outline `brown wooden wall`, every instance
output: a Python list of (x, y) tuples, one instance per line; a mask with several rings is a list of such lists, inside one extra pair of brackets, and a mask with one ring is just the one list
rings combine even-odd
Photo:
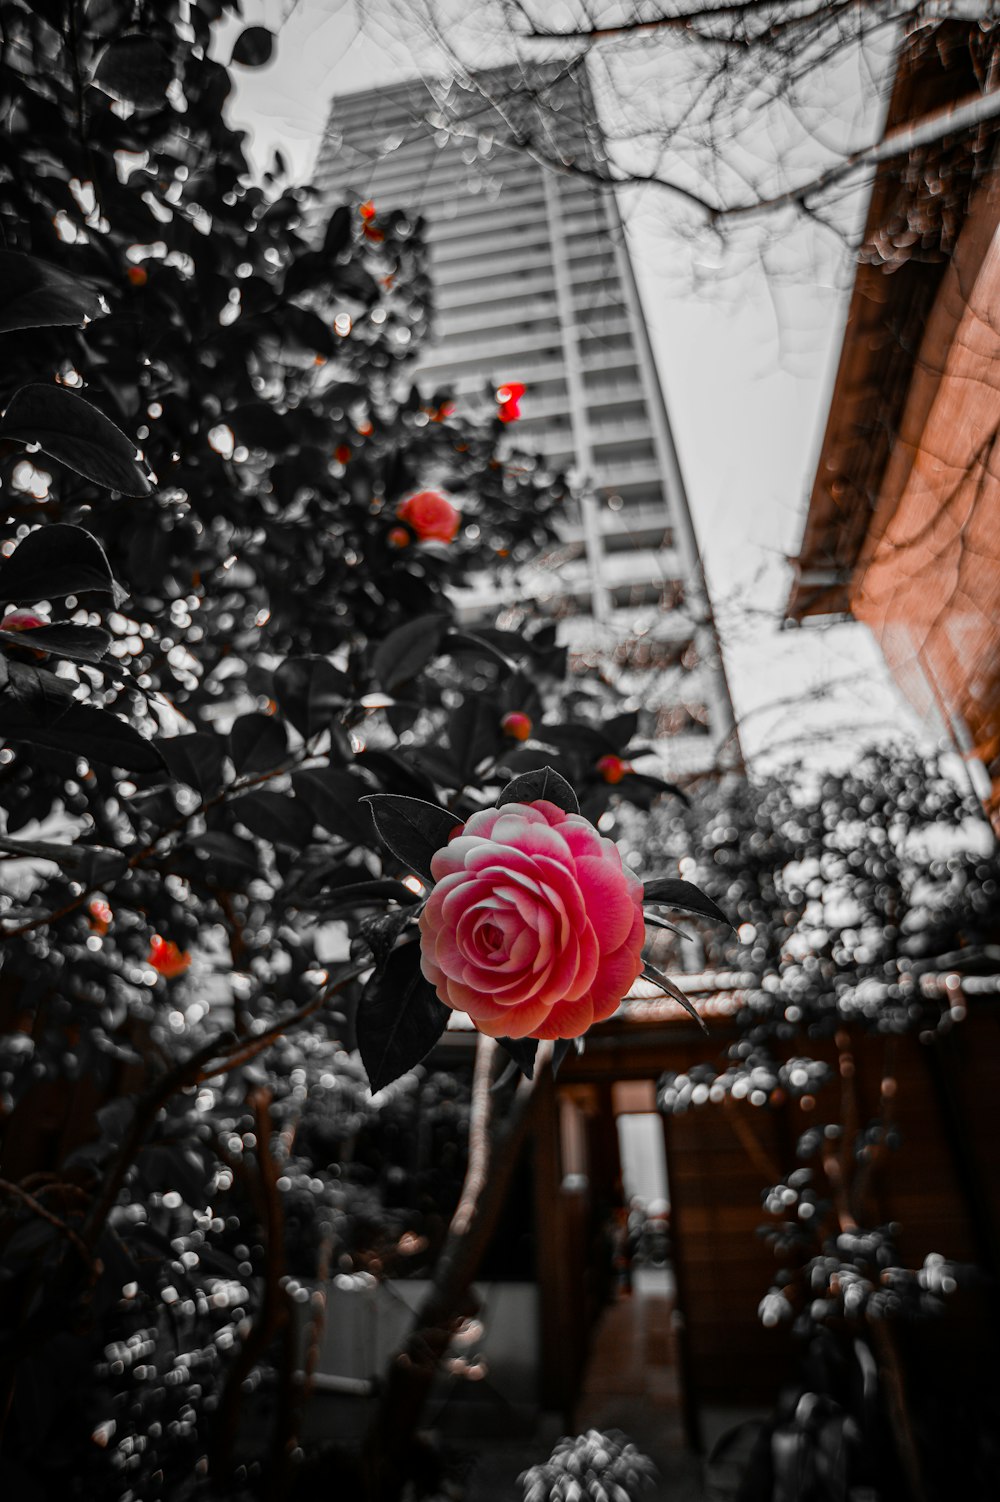
[[(695, 1404), (769, 1405), (782, 1383), (796, 1377), (795, 1346), (786, 1327), (766, 1329), (757, 1318), (757, 1304), (772, 1284), (779, 1263), (756, 1231), (766, 1221), (761, 1192), (797, 1165), (795, 1142), (808, 1125), (839, 1119), (842, 1089), (853, 1095), (858, 1126), (876, 1117), (884, 1078), (894, 1079), (893, 1112), (902, 1143), (872, 1175), (863, 1220), (870, 1225), (899, 1221), (898, 1246), (905, 1266), (919, 1268), (930, 1251), (984, 1268), (1000, 1283), (1000, 1138), (995, 1123), (1000, 1094), (1000, 1008), (993, 1002), (974, 1002), (968, 1017), (946, 1034), (924, 1042), (913, 1036), (887, 1039), (851, 1031), (836, 1043), (809, 1044), (810, 1054), (829, 1059), (836, 1076), (818, 1095), (812, 1112), (794, 1101), (758, 1108), (743, 1102), (704, 1106), (665, 1120), (675, 1266), (689, 1380)], [(684, 1070), (719, 1054), (728, 1040), (715, 1029), (711, 1047), (682, 1026), (646, 1028), (634, 1023), (590, 1035), (585, 1055), (568, 1060), (560, 1084), (657, 1077), (665, 1070)], [(917, 1356), (986, 1363), (997, 1348), (996, 1297), (985, 1289), (976, 1296), (956, 1298), (946, 1319), (916, 1326)], [(615, 1131), (609, 1109), (604, 1130)], [(564, 1308), (563, 1321), (580, 1318)]]

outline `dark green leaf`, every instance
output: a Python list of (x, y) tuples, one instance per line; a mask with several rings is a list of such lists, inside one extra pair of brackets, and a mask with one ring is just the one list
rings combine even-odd
[(514, 778), (503, 791), (497, 801), (497, 807), (512, 803), (531, 803), (543, 800), (549, 801), (568, 813), (579, 814), (579, 804), (575, 793), (569, 783), (550, 767), (545, 767), (537, 771), (532, 771)]
[(638, 711), (633, 710), (605, 721), (601, 727), (604, 737), (611, 745), (614, 752), (620, 755), (629, 747), (638, 727)]
[(420, 1062), (434, 1046), (447, 1026), (451, 1011), (439, 1000), (434, 989), (424, 977), (419, 967), (419, 945), (412, 943), (391, 952), (384, 969), (373, 976), (363, 992), (357, 1018), (357, 1041), (372, 1093), (379, 1091)]
[(156, 41), (146, 35), (134, 33), (112, 40), (100, 56), (94, 72), (94, 83), (105, 92), (124, 100), (139, 108), (157, 108), (165, 104), (165, 96), (174, 76), (174, 69), (170, 59)]
[(120, 604), (122, 596), (113, 579), (109, 562), (99, 542), (86, 530), (72, 525), (56, 523), (39, 527), (27, 535), (0, 568), (0, 603), (34, 604), (39, 601), (63, 598), (67, 595), (94, 592), (109, 594)]
[(361, 919), (359, 925), (359, 931), (371, 950), (377, 967), (382, 969), (403, 930), (412, 922), (414, 915), (412, 907), (401, 907), (382, 914), (370, 915)]
[(323, 245), (324, 256), (328, 261), (340, 254), (350, 242), (352, 217), (348, 205), (340, 205), (333, 211), (327, 224)]
[(644, 883), (644, 902), (660, 904), (725, 924), (732, 928), (730, 921), (718, 906), (695, 885), (679, 878), (661, 877), (651, 878)]
[(0, 332), (29, 328), (78, 324), (101, 315), (106, 309), (100, 294), (80, 278), (35, 257), (12, 251), (0, 250)]
[(432, 883), (431, 860), (434, 854), (448, 843), (449, 838), (462, 823), (455, 815), (435, 805), (416, 799), (393, 794), (375, 794), (364, 799), (370, 806), (375, 827), (381, 839), (405, 866)]
[(44, 627), (36, 627), (29, 630), (4, 631), (0, 623), (0, 641), (9, 646), (26, 647), (74, 660), (97, 663), (105, 656), (111, 641), (111, 634), (103, 628), (91, 626), (78, 626), (71, 622), (56, 622)]
[(285, 659), (274, 674), (274, 691), (280, 710), (295, 728), (307, 739), (324, 729), (349, 700), (351, 695), (350, 679), (323, 657), (317, 656)]
[(5, 702), (0, 711), (0, 736), (13, 741), (21, 741), (133, 772), (155, 772), (163, 770), (163, 760), (153, 742), (145, 739), (129, 725), (111, 713), (82, 704), (71, 704), (52, 722), (35, 721), (28, 710), (11, 714)]
[(558, 1039), (554, 1041), (552, 1056), (552, 1071), (553, 1077), (557, 1076), (562, 1064), (569, 1053), (575, 1046), (578, 1053), (583, 1052), (583, 1039)]
[(692, 936), (674, 924), (656, 914), (645, 912), (644, 917), (645, 923), (671, 932), (685, 940), (691, 940)]
[(37, 725), (50, 725), (63, 716), (72, 705), (75, 686), (72, 681), (58, 677), (46, 668), (11, 660), (8, 664), (8, 676), (6, 692), (0, 703), (0, 733), (5, 732), (12, 721), (12, 715), (25, 714)]
[(447, 617), (441, 614), (429, 614), (415, 619), (392, 631), (377, 647), (372, 662), (373, 679), (377, 686), (390, 692), (411, 679), (437, 655), (447, 626)]
[(205, 800), (212, 796), (222, 787), (224, 768), (225, 746), (222, 738), (210, 732), (198, 733), (159, 740), (157, 744), (173, 777), (198, 791)]
[(252, 26), (245, 29), (237, 39), (234, 45), (231, 58), (231, 62), (248, 67), (259, 67), (268, 63), (273, 53), (274, 41), (273, 35), (267, 28), (260, 26)]
[(536, 1039), (527, 1038), (515, 1039), (501, 1037), (496, 1040), (498, 1044), (509, 1056), (522, 1074), (529, 1080), (533, 1078), (535, 1060), (538, 1044)]
[(138, 460), (136, 446), (112, 421), (85, 399), (62, 386), (34, 383), (19, 388), (12, 397), (0, 423), (0, 437), (34, 446), (95, 483), (130, 495), (143, 496), (151, 494), (153, 488), (144, 465)]
[(706, 1024), (685, 994), (664, 974), (648, 962), (644, 962), (642, 970), (643, 976), (658, 986), (677, 1003), (696, 1021), (703, 1032), (707, 1033), (708, 1029)]
[(88, 886), (104, 884), (117, 879), (127, 867), (126, 858), (121, 852), (103, 847), (74, 844), (70, 845), (41, 841), (26, 841), (0, 836), (0, 850), (25, 857), (50, 861)]
[(243, 715), (235, 721), (230, 731), (229, 741), (230, 753), (238, 776), (271, 771), (280, 765), (287, 755), (287, 736), (283, 724), (273, 716), (255, 712)]
[(242, 823), (252, 834), (274, 845), (298, 851), (310, 841), (313, 825), (312, 816), (289, 794), (267, 791), (254, 791), (234, 800), (229, 806), (232, 817)]
[(368, 813), (359, 803), (367, 785), (348, 771), (332, 768), (317, 768), (294, 772), (292, 780), (297, 798), (307, 807), (316, 824), (352, 844), (370, 842), (371, 828)]

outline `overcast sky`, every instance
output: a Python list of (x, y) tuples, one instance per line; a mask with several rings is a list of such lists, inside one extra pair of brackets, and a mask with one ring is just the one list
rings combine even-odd
[[(839, 350), (852, 272), (849, 255), (832, 235), (790, 217), (722, 238), (683, 230), (676, 200), (654, 188), (629, 197), (622, 208), (721, 630), (730, 684), (747, 752), (761, 764), (802, 750), (812, 757), (841, 761), (868, 740), (917, 731), (915, 719), (893, 686), (867, 628), (851, 623), (828, 628), (779, 628), (792, 577), (785, 558), (797, 552)], [(266, 24), (279, 32), (275, 56), (266, 69), (232, 69), (237, 78), (229, 117), (252, 134), (251, 157), (262, 168), (279, 147), (298, 179), (309, 176), (332, 95), (400, 80), (415, 73), (411, 40), (400, 35), (390, 6), (363, 29), (351, 0), (244, 0), (244, 24)], [(824, 132), (810, 121), (810, 137), (858, 139), (858, 131), (878, 129), (878, 107), (847, 64), (817, 108)], [(769, 148), (766, 124), (752, 141), (756, 161), (765, 158)]]

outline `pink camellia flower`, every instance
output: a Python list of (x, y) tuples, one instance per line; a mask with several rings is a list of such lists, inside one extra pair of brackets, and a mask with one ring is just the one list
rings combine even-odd
[(513, 803), (473, 814), (458, 834), (433, 856), (430, 867), (436, 883), (420, 917), (421, 969), (445, 1005), (468, 1014), (480, 1031), (494, 1037), (551, 1039), (579, 1037), (594, 1023), (612, 1016), (641, 971), (644, 934), (642, 882), (623, 864), (617, 847), (580, 814), (569, 814), (545, 799), (528, 804)]
[(421, 542), (434, 540), (449, 543), (453, 541), (459, 530), (461, 517), (456, 507), (440, 492), (428, 490), (410, 495), (399, 504), (396, 513), (397, 517), (408, 524)]

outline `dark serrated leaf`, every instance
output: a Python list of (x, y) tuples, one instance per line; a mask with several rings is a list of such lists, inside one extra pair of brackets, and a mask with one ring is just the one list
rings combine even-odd
[(98, 664), (106, 653), (111, 642), (111, 634), (102, 627), (78, 626), (71, 622), (56, 622), (47, 626), (17, 631), (4, 631), (0, 625), (0, 642), (11, 647), (29, 648), (74, 660)]
[(384, 967), (393, 948), (406, 927), (412, 922), (414, 915), (412, 908), (406, 907), (393, 910), (384, 914), (370, 915), (361, 919), (358, 927), (362, 936), (371, 949), (376, 965), (380, 969)]
[(558, 1039), (554, 1041), (552, 1056), (552, 1071), (553, 1077), (557, 1076), (563, 1062), (575, 1045), (578, 1053), (583, 1052), (583, 1039)]
[(36, 257), (13, 251), (0, 250), (0, 333), (20, 329), (79, 324), (98, 317), (106, 310), (99, 293), (84, 280)]
[(33, 719), (29, 711), (22, 709), (12, 713), (5, 700), (0, 712), (0, 736), (7, 740), (19, 741), (134, 772), (157, 772), (163, 770), (164, 763), (154, 743), (145, 739), (129, 725), (109, 712), (84, 705), (72, 703), (62, 711), (57, 719), (47, 722)]
[(99, 58), (94, 73), (94, 83), (105, 92), (125, 100), (140, 109), (158, 108), (165, 103), (166, 92), (174, 77), (173, 64), (161, 46), (149, 36), (134, 32), (111, 41)]
[(322, 656), (287, 658), (274, 673), (274, 692), (280, 711), (307, 740), (325, 728), (351, 698), (351, 684), (347, 676)]
[(380, 1090), (422, 1061), (434, 1046), (446, 1028), (450, 1013), (419, 969), (419, 944), (411, 943), (391, 952), (384, 968), (371, 978), (361, 998), (356, 1023), (358, 1045), (372, 1092)]
[(292, 781), (296, 796), (309, 810), (315, 823), (351, 844), (369, 843), (371, 835), (370, 816), (360, 802), (367, 786), (362, 780), (348, 771), (335, 768), (313, 768), (293, 773)]
[(350, 242), (352, 217), (348, 205), (340, 205), (332, 212), (326, 227), (323, 244), (323, 254), (328, 261), (340, 254)]
[(375, 828), (380, 838), (404, 865), (432, 883), (431, 860), (436, 852), (448, 843), (449, 838), (463, 822), (453, 814), (435, 805), (416, 799), (393, 794), (375, 794), (363, 799), (370, 807)]
[(133, 496), (149, 496), (153, 488), (145, 466), (138, 461), (136, 446), (114, 423), (88, 401), (62, 386), (34, 383), (19, 388), (12, 397), (0, 422), (0, 437), (33, 446), (97, 484)]
[(253, 791), (236, 799), (228, 806), (231, 816), (259, 838), (279, 847), (301, 850), (311, 839), (313, 823), (311, 815), (289, 794), (267, 791)]
[(158, 740), (157, 744), (169, 770), (175, 779), (197, 790), (205, 800), (218, 792), (222, 785), (224, 773), (225, 744), (222, 738), (210, 732), (200, 732), (194, 734)]
[(568, 782), (549, 766), (525, 773), (513, 779), (503, 791), (497, 801), (498, 807), (511, 803), (531, 803), (543, 800), (550, 802), (569, 813), (578, 814), (580, 810), (577, 796)]
[(272, 32), (263, 26), (252, 26), (245, 29), (236, 40), (231, 55), (231, 62), (247, 67), (259, 67), (267, 64), (271, 58), (274, 46), (274, 38)]
[(535, 1039), (529, 1038), (514, 1039), (501, 1037), (496, 1040), (499, 1046), (507, 1053), (518, 1069), (528, 1080), (533, 1079), (535, 1059), (539, 1042)]
[(273, 770), (281, 764), (287, 755), (287, 735), (282, 722), (271, 715), (255, 712), (238, 717), (230, 729), (229, 748), (237, 775), (241, 777)]
[(97, 539), (84, 529), (69, 524), (57, 523), (37, 528), (26, 536), (0, 568), (0, 604), (18, 603), (23, 605), (89, 592), (109, 594), (120, 604), (123, 597), (115, 583), (106, 554)]
[(714, 901), (693, 884), (682, 879), (669, 877), (653, 877), (643, 883), (643, 902), (665, 905), (678, 910), (700, 916), (733, 927), (730, 921)]
[(435, 613), (416, 618), (393, 631), (377, 646), (372, 662), (372, 674), (376, 686), (391, 692), (414, 677), (438, 653), (448, 624), (446, 615)]
[(707, 1033), (708, 1029), (706, 1024), (685, 994), (662, 972), (648, 962), (644, 962), (642, 969), (643, 976), (658, 986), (677, 1003), (696, 1021), (703, 1032)]
[(657, 914), (647, 912), (643, 915), (645, 923), (671, 932), (685, 940), (692, 940), (693, 936)]
[(11, 854), (54, 862), (63, 870), (88, 886), (108, 883), (118, 878), (126, 869), (127, 859), (121, 852), (104, 847), (41, 841), (19, 840), (0, 835), (0, 849)]

